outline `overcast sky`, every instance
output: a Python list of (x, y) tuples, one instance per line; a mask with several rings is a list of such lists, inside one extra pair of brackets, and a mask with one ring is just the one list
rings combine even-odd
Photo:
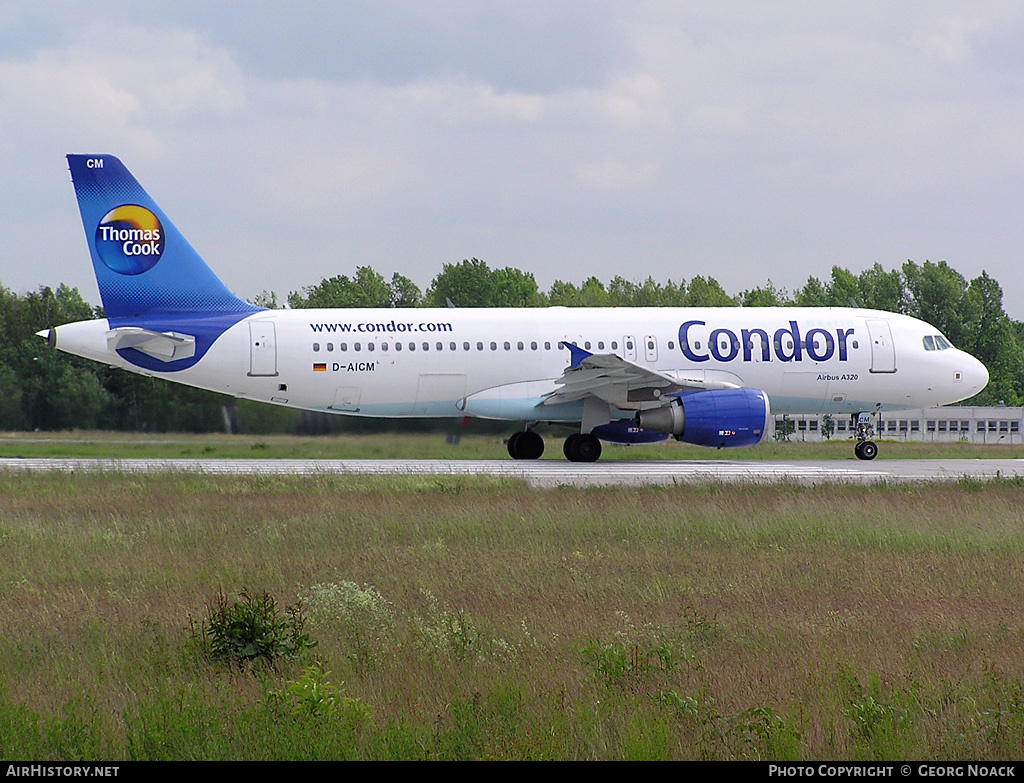
[(99, 301), (64, 155), (69, 152), (116, 154), (231, 289), (249, 299), (265, 289), (286, 293), (368, 264), (387, 277), (397, 270), (425, 288), (445, 263), (472, 257), (532, 272), (545, 291), (554, 280), (716, 277), (731, 294), (768, 281), (793, 291), (811, 275), (828, 279), (833, 263), (856, 272), (877, 263), (890, 270), (908, 260), (946, 261), (969, 279), (986, 270), (1001, 283), (1010, 316), (1024, 319), (1024, 4), (1017, 2), (528, 2), (192, 2), (0, 2), (0, 284), (19, 292), (66, 281), (93, 303)]

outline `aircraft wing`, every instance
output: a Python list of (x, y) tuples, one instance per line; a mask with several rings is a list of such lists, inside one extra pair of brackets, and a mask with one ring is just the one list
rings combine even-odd
[(563, 343), (572, 353), (572, 363), (555, 382), (560, 388), (547, 394), (544, 404), (548, 405), (576, 401), (593, 396), (621, 409), (644, 407), (640, 403), (658, 403), (664, 394), (712, 389), (739, 388), (734, 384), (722, 381), (706, 381), (700, 373), (688, 378), (684, 373), (669, 374), (655, 371), (628, 361), (615, 354), (592, 354), (571, 343)]

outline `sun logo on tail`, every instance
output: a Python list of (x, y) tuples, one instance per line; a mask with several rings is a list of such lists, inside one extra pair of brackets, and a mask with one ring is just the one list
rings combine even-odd
[(101, 219), (96, 229), (95, 243), (99, 256), (105, 265), (113, 271), (123, 275), (137, 275), (149, 271), (161, 258), (165, 245), (164, 230), (157, 216), (147, 208), (132, 203), (113, 208)]

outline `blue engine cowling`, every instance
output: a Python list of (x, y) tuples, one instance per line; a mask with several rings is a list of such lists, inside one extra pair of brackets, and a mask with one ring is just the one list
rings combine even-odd
[(653, 443), (665, 441), (669, 437), (669, 433), (642, 429), (633, 419), (613, 420), (607, 424), (596, 427), (592, 430), (592, 434), (604, 441), (617, 443), (636, 444)]
[(760, 442), (766, 431), (770, 409), (767, 395), (761, 390), (748, 388), (688, 392), (668, 395), (674, 399), (668, 405), (638, 413), (635, 422), (642, 428), (670, 434), (682, 442), (717, 448), (752, 446)]

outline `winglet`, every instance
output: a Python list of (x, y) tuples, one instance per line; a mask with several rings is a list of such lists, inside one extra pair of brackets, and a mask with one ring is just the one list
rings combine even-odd
[(594, 355), (593, 354), (579, 347), (575, 344), (567, 341), (563, 341), (563, 345), (569, 349), (571, 353), (570, 366), (574, 368), (578, 367), (584, 360)]

